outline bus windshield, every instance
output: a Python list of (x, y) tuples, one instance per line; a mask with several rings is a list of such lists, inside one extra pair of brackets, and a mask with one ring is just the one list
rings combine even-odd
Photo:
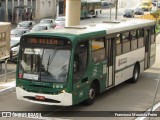
[(22, 48), (22, 52), (21, 54), (22, 56), (20, 62), (19, 74), (22, 74), (22, 78), (30, 80), (48, 82), (67, 82), (68, 70), (70, 55), (70, 50), (56, 48), (52, 49), (34, 48)]

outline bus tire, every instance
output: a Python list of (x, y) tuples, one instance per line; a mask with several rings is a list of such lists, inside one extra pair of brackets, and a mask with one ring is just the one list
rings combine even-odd
[(130, 80), (131, 83), (136, 83), (137, 82), (139, 77), (140, 69), (138, 64), (135, 64), (133, 72), (133, 76)]
[(89, 98), (88, 99), (84, 101), (85, 105), (89, 105), (88, 106), (93, 104), (96, 94), (96, 88), (95, 84), (92, 83), (92, 84), (89, 90), (88, 95), (89, 93)]

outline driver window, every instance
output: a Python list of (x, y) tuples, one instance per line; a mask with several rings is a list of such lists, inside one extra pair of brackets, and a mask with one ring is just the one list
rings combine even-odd
[(76, 48), (74, 56), (74, 64), (73, 62), (74, 66), (74, 82), (75, 82), (81, 79), (81, 78), (84, 74), (86, 70), (87, 66), (88, 49), (88, 41), (84, 41), (86, 42), (80, 42)]

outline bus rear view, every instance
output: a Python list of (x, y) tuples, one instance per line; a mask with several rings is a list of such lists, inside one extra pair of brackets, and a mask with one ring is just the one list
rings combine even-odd
[(61, 38), (43, 37), (35, 36), (37, 37), (31, 36), (24, 36), (21, 39), (20, 47), (21, 46), (19, 55), (17, 73), (17, 83), (16, 87), (17, 97), (18, 99), (32, 102), (36, 103), (54, 105), (72, 105), (72, 94), (66, 92), (67, 86), (67, 80), (69, 76), (69, 64), (71, 52), (71, 41), (67, 39)]

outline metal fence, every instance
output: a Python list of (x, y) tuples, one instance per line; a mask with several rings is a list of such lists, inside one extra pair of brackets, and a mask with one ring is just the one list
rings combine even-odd
[(8, 61), (8, 60), (7, 58), (4, 62), (0, 63), (0, 82), (8, 82), (13, 80), (14, 78), (15, 80), (16, 74), (16, 64)]

